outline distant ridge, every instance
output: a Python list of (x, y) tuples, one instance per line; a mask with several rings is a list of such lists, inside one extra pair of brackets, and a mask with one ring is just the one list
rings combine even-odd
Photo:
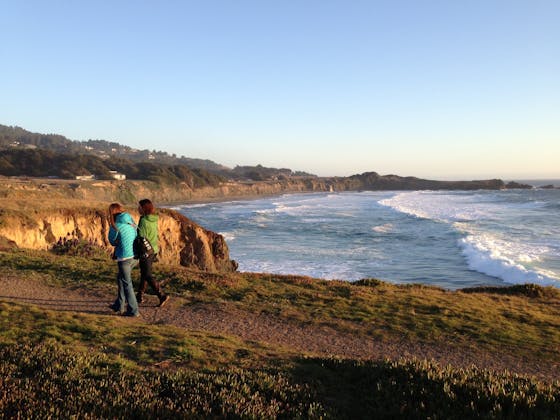
[(189, 158), (184, 156), (178, 157), (162, 151), (150, 150), (139, 150), (119, 143), (102, 140), (75, 141), (58, 134), (43, 134), (30, 132), (20, 127), (0, 125), (0, 149), (41, 149), (64, 154), (84, 154), (96, 156), (103, 159), (111, 157), (118, 157), (127, 159), (133, 162), (142, 162), (147, 161), (160, 164), (173, 165), (185, 165), (192, 169), (201, 169), (216, 172), (230, 170), (226, 166), (218, 164), (210, 160)]
[(346, 190), (465, 190), (488, 189), (511, 189), (516, 188), (529, 189), (534, 187), (530, 185), (513, 182), (506, 183), (499, 179), (483, 180), (461, 181), (445, 181), (427, 180), (409, 176), (403, 177), (396, 175), (386, 175), (382, 176), (375, 172), (368, 172), (358, 175), (353, 175), (340, 181)]
[(344, 191), (367, 190), (422, 190), (429, 189), (462, 190), (518, 188), (532, 188), (531, 185), (514, 182), (506, 183), (500, 179), (465, 181), (436, 181), (407, 176), (403, 177), (396, 175), (380, 175), (375, 172), (367, 172), (346, 177), (320, 177), (304, 172), (295, 172), (287, 168), (268, 168), (261, 165), (251, 166), (237, 166), (232, 169), (212, 161), (173, 155), (160, 151), (139, 150), (114, 142), (102, 140), (72, 141), (61, 135), (32, 133), (20, 127), (0, 125), (0, 149), (2, 153), (0, 160), (0, 175), (71, 178), (82, 175), (93, 175), (101, 179), (110, 179), (110, 171), (120, 171), (129, 179), (148, 180), (165, 184), (185, 184), (192, 189), (208, 186), (215, 187), (227, 181), (240, 182), (276, 182), (290, 184), (278, 189), (284, 191)]
[(315, 176), (304, 172), (296, 172), (286, 168), (266, 168), (261, 165), (251, 166), (238, 166), (233, 169), (207, 159), (202, 159), (179, 156), (162, 151), (150, 150), (139, 150), (119, 143), (102, 140), (75, 141), (58, 134), (46, 134), (34, 133), (17, 126), (0, 125), (0, 150), (43, 150), (66, 155), (90, 155), (105, 160), (113, 158), (125, 159), (133, 163), (142, 163), (147, 162), (158, 165), (185, 166), (192, 170), (203, 170), (222, 177), (238, 180), (254, 180), (258, 181), (296, 176)]

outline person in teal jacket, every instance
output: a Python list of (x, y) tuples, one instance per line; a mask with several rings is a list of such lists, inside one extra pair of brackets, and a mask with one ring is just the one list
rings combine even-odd
[(131, 273), (133, 268), (137, 262), (134, 258), (133, 244), (137, 234), (136, 226), (130, 214), (125, 212), (123, 206), (119, 203), (112, 203), (109, 207), (109, 220), (110, 226), (108, 236), (109, 241), (115, 248), (113, 257), (117, 260), (118, 270), (117, 278), (118, 290), (117, 298), (110, 307), (115, 311), (126, 316), (139, 316), (138, 305), (133, 286)]
[(159, 298), (159, 307), (163, 306), (169, 300), (169, 296), (162, 292), (159, 284), (154, 278), (152, 274), (152, 265), (159, 250), (158, 227), (158, 215), (156, 214), (154, 204), (148, 199), (139, 200), (138, 210), (141, 216), (138, 225), (138, 234), (148, 240), (154, 251), (153, 254), (147, 257), (141, 256), (139, 260), (140, 272), (140, 283), (137, 296), (138, 303), (142, 303), (144, 294), (146, 289), (148, 283)]

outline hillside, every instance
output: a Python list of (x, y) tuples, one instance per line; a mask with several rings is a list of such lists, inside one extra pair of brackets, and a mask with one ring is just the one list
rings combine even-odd
[[(0, 159), (0, 175), (32, 176), (57, 176), (63, 178), (73, 178), (77, 175), (95, 174), (98, 179), (109, 179), (107, 170), (118, 170), (133, 179), (148, 179), (149, 175), (153, 177), (154, 167), (167, 168), (182, 168), (182, 171), (192, 171), (201, 177), (210, 178), (208, 173), (222, 177), (240, 180), (248, 179), (263, 180), (289, 176), (314, 176), (303, 172), (294, 172), (289, 169), (266, 168), (260, 165), (252, 166), (238, 166), (233, 169), (206, 159), (191, 158), (154, 150), (140, 150), (114, 142), (102, 140), (73, 141), (61, 135), (33, 133), (19, 127), (0, 125), (0, 149), (11, 157), (8, 164)], [(37, 162), (37, 155), (44, 154), (54, 167), (49, 172), (45, 167), (40, 175), (26, 174), (30, 165), (19, 164), (18, 159), (32, 159)], [(78, 165), (68, 165), (69, 158), (77, 156), (85, 165), (81, 171)], [(139, 163), (144, 164), (137, 171), (129, 168)], [(152, 170), (144, 174), (146, 168)], [(43, 150), (50, 153), (37, 153)]]
[[(430, 181), (368, 173), (348, 178), (293, 178), (264, 181), (222, 182), (216, 186), (192, 187), (186, 184), (167, 185), (154, 181), (23, 179), (0, 178), (0, 259), (3, 290), (0, 302), (0, 413), (9, 418), (116, 418), (335, 418), (554, 418), (560, 410), (560, 385), (557, 381), (560, 369), (560, 297), (556, 289), (531, 285), (451, 291), (418, 285), (399, 286), (373, 279), (351, 282), (319, 280), (307, 277), (237, 272), (222, 237), (169, 210), (160, 210), (162, 255), (153, 272), (172, 299), (163, 309), (156, 306), (156, 296), (149, 296), (140, 307), (141, 318), (131, 320), (116, 316), (106, 306), (114, 299), (116, 267), (108, 255), (106, 209), (109, 201), (123, 201), (132, 213), (138, 198), (149, 197), (158, 202), (217, 199), (264, 194), (418, 186)], [(429, 184), (438, 187), (506, 188), (501, 180), (460, 183)]]
[[(501, 180), (449, 181), (439, 181), (393, 175), (380, 175), (373, 171), (346, 177), (320, 177), (301, 171), (294, 171), (288, 168), (268, 168), (261, 165), (251, 166), (237, 166), (231, 169), (211, 161), (181, 157), (162, 152), (135, 149), (112, 142), (101, 140), (89, 140), (85, 142), (72, 141), (61, 135), (31, 133), (21, 128), (0, 125), (0, 175), (8, 176), (49, 177), (72, 179), (80, 175), (94, 175), (96, 179), (108, 180), (112, 178), (110, 171), (117, 171), (126, 175), (127, 179), (152, 181), (164, 185), (174, 185), (181, 189), (185, 186), (192, 190), (209, 187), (231, 189), (235, 182), (242, 184), (232, 189), (237, 190), (234, 195), (255, 195), (255, 190), (263, 189), (270, 193), (328, 191), (445, 189), (480, 189), (531, 188), (531, 186), (515, 183), (505, 183)], [(267, 182), (246, 192), (246, 183), (255, 184)], [(221, 194), (213, 192), (212, 198)]]
[(44, 417), (226, 418), (555, 418), (560, 409), (559, 359), (558, 290), (533, 286), (479, 289), (450, 292), (433, 287), (392, 285), (369, 278), (355, 283), (324, 281), (305, 277), (247, 273), (212, 273), (156, 263), (156, 273), (173, 299), (165, 308), (156, 308), (154, 295), (141, 305), (141, 318), (132, 320), (112, 315), (106, 305), (115, 297), (114, 264), (106, 255), (61, 254), (12, 250), (0, 252), (4, 292), (0, 300), (0, 367), (1, 381), (0, 412), (9, 417)]
[(46, 134), (34, 133), (17, 126), (6, 126), (0, 124), (0, 149), (16, 149), (31, 150), (40, 149), (65, 154), (89, 154), (103, 159), (114, 158), (123, 158), (135, 162), (143, 162), (147, 161), (159, 164), (174, 165), (183, 165), (193, 168), (207, 170), (214, 172), (227, 171), (227, 167), (208, 160), (189, 158), (184, 156), (178, 157), (174, 155), (170, 155), (166, 152), (153, 150), (140, 150), (114, 142), (103, 140), (74, 141), (57, 134)]

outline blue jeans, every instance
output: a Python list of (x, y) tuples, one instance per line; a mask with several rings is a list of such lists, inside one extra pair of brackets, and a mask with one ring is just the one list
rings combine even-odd
[[(118, 291), (118, 295), (113, 305), (113, 307), (121, 313), (126, 311), (127, 315), (138, 315), (138, 306), (133, 286), (131, 273), (133, 268), (137, 263), (138, 261), (132, 258), (122, 261), (118, 261), (118, 273), (117, 277)], [(125, 307), (128, 302), (128, 309)]]

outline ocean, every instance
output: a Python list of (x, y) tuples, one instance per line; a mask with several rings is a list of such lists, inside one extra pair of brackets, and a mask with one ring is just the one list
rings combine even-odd
[(375, 278), (394, 283), (419, 283), (451, 289), (488, 285), (497, 286), (528, 283), (560, 287), (560, 189), (533, 189), (529, 190), (477, 191), (412, 191), (291, 194), (260, 199), (178, 206), (174, 208), (206, 228), (223, 234), (230, 249), (230, 256), (238, 262), (240, 271), (298, 274), (320, 278), (352, 281), (367, 278)]

